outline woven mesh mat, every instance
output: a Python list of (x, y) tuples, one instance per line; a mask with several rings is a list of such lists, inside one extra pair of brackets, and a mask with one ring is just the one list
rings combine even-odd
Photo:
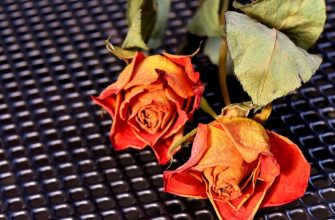
[[(139, 219), (216, 219), (215, 213), (208, 201), (183, 198), (163, 193), (162, 170), (150, 149), (141, 151), (131, 150), (116, 152), (111, 148), (108, 136), (111, 121), (108, 116), (101, 117), (99, 107), (92, 103), (90, 96), (99, 94), (101, 90), (113, 82), (124, 65), (107, 51), (104, 46), (104, 41), (110, 34), (112, 43), (120, 44), (127, 30), (124, 12), (126, 5), (126, 0), (38, 0), (34, 1), (20, 0), (1, 0), (0, 6), (0, 219)], [(273, 107), (274, 111), (268, 123), (267, 127), (287, 136), (300, 146), (306, 157), (313, 167), (308, 189), (304, 197), (288, 205), (259, 211), (255, 219), (335, 219), (335, 88), (335, 0), (327, 0), (327, 24), (315, 50), (323, 55), (324, 60), (319, 71), (313, 76), (312, 80), (298, 91), (283, 99), (276, 101)], [(197, 6), (199, 1), (173, 0), (169, 24), (164, 47), (169, 52), (176, 52), (178, 44), (187, 38), (185, 25)], [(217, 83), (216, 69), (205, 56), (199, 55), (194, 58), (196, 68), (201, 72), (203, 80), (207, 86), (205, 96), (218, 112), (222, 106), (222, 101)], [(195, 124), (200, 121), (205, 122), (210, 119), (202, 113), (197, 113)], [(189, 152), (183, 149), (177, 158), (180, 165)]]

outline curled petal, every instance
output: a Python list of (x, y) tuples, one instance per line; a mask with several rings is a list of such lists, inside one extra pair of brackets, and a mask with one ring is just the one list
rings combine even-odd
[(170, 149), (177, 140), (182, 137), (183, 131), (184, 130), (180, 130), (179, 132), (174, 135), (174, 136), (167, 139), (164, 139), (164, 141), (159, 141), (152, 146), (152, 148), (154, 152), (159, 163), (160, 164), (164, 164), (168, 163), (172, 159), (171, 156), (175, 154), (180, 148), (175, 149), (174, 152), (170, 152)]
[(310, 175), (310, 166), (303, 155), (298, 146), (285, 137), (282, 136), (273, 132), (267, 132), (270, 138), (271, 146), (271, 151), (276, 159), (280, 166), (280, 174), (269, 191), (263, 203), (262, 207), (276, 206), (288, 203), (302, 196), (303, 196), (308, 184), (308, 180)]
[(183, 56), (175, 55), (167, 53), (163, 53), (163, 55), (173, 62), (179, 65), (184, 67), (188, 77), (191, 81), (195, 83), (199, 81), (200, 77), (199, 73), (194, 71), (193, 65), (192, 65), (190, 57), (185, 55)]
[(259, 208), (268, 190), (271, 186), (276, 178), (279, 171), (279, 167), (275, 160), (272, 156), (262, 155), (260, 157), (260, 170), (265, 170), (263, 174), (267, 177), (266, 181), (260, 179), (256, 182), (254, 191), (251, 197), (240, 207), (238, 209), (229, 202), (224, 202), (215, 200), (210, 198), (211, 202), (213, 205), (220, 219), (235, 220), (251, 220), (254, 216)]
[(145, 57), (144, 53), (138, 52), (137, 52), (132, 60), (132, 61), (120, 74), (117, 81), (109, 86), (100, 94), (99, 99), (103, 99), (113, 94), (118, 94), (120, 91), (121, 90), (125, 88), (132, 78), (134, 74), (134, 71), (136, 67), (138, 64), (139, 63), (145, 59)]
[(177, 106), (177, 112), (176, 119), (167, 131), (168, 132), (164, 133), (164, 138), (168, 138), (172, 136), (178, 131), (183, 128), (185, 124), (188, 120), (188, 118), (186, 112), (179, 108), (179, 106)]
[[(170, 124), (166, 124), (168, 125), (160, 132), (154, 133), (152, 134), (148, 132), (144, 131), (141, 130), (134, 126), (135, 123), (133, 118), (130, 122), (130, 124), (134, 130), (134, 133), (137, 138), (148, 145), (152, 147), (155, 146), (155, 148), (160, 148), (157, 146), (162, 146), (167, 147), (169, 146), (168, 142), (171, 143), (168, 141), (165, 140), (167, 139), (161, 139), (163, 134), (166, 133), (166, 132), (174, 121), (174, 119), (171, 119)], [(156, 154), (156, 156), (162, 155), (161, 152), (160, 154)], [(161, 163), (159, 164), (163, 164), (165, 163)], [(158, 160), (160, 161), (159, 157)]]
[(172, 171), (164, 171), (164, 191), (168, 192), (182, 196), (198, 198), (207, 198), (206, 189), (206, 185), (202, 181), (199, 172), (189, 169), (198, 163), (204, 153), (207, 149), (207, 143), (206, 141), (208, 132), (207, 125), (199, 124), (197, 134), (194, 141), (190, 158), (187, 162), (176, 170)]
[(177, 173), (173, 171), (165, 171), (164, 174), (164, 191), (167, 192), (175, 194), (181, 196), (195, 198), (205, 199), (208, 198), (206, 192), (206, 188), (204, 184), (195, 176), (195, 174), (185, 172)]
[[(116, 108), (115, 116), (113, 122), (113, 123), (110, 134), (110, 138), (113, 145), (116, 150), (122, 150), (127, 148), (130, 147), (138, 149), (142, 149), (147, 145), (136, 137), (133, 129), (128, 123), (121, 119), (120, 115), (119, 110), (120, 109)], [(119, 94), (116, 99), (116, 105), (119, 106), (122, 98)]]
[(178, 172), (182, 172), (188, 169), (192, 168), (201, 161), (202, 158), (205, 154), (208, 149), (208, 143), (207, 141), (209, 133), (208, 125), (203, 124), (199, 124), (197, 129), (197, 133), (194, 140), (190, 157), (188, 161), (177, 169), (176, 171)]
[(146, 145), (145, 143), (137, 138), (132, 127), (128, 123), (122, 119), (120, 114), (122, 110), (121, 106), (122, 98), (121, 94), (114, 96), (116, 95), (111, 95), (107, 97), (101, 98), (101, 96), (97, 97), (92, 97), (93, 101), (101, 106), (106, 109), (113, 119), (113, 123), (111, 129), (110, 135), (110, 139), (116, 151), (117, 150), (123, 150), (129, 147), (140, 149), (144, 148)]
[(190, 111), (189, 116), (189, 117), (192, 116), (192, 115), (196, 109), (198, 109), (200, 105), (201, 99), (204, 89), (204, 85), (200, 84), (194, 87), (194, 94), (195, 92), (194, 98), (193, 109)]
[[(134, 70), (132, 79), (129, 82), (123, 89), (127, 90), (133, 87), (144, 86), (151, 85), (156, 81), (158, 80), (159, 76), (156, 71), (155, 68), (161, 64), (161, 55), (152, 55), (154, 56), (149, 56), (147, 57), (139, 63), (138, 64)], [(165, 65), (167, 64), (162, 64)]]
[(97, 97), (91, 96), (92, 100), (97, 104), (107, 111), (111, 116), (113, 118), (115, 117), (116, 101), (115, 95), (110, 95), (112, 96), (107, 97), (103, 99), (102, 99), (99, 97)]
[(240, 152), (245, 161), (249, 163), (257, 159), (258, 155), (263, 152), (269, 152), (270, 146), (268, 139), (269, 139), (265, 129), (262, 125), (255, 121), (247, 118), (237, 117), (231, 118), (227, 118), (221, 117), (215, 122), (216, 126), (221, 125), (221, 129), (227, 134), (234, 143), (235, 148)]
[[(239, 152), (235, 147), (229, 135), (223, 130), (215, 127), (211, 125), (203, 125), (207, 126), (208, 134), (206, 138), (201, 141), (209, 143), (207, 151), (203, 155), (201, 160), (192, 168), (199, 171), (203, 171), (205, 168), (218, 166), (229, 167), (232, 165), (241, 169), (242, 164), (244, 160)], [(196, 139), (198, 135), (197, 132)]]
[(177, 65), (165, 57), (161, 55), (154, 55), (146, 58), (140, 63), (139, 63), (137, 67), (134, 75), (129, 83), (125, 87), (126, 90), (132, 87), (138, 86), (149, 85), (156, 81), (161, 77), (166, 81), (169, 86), (181, 97), (186, 98), (193, 96), (194, 93), (192, 89), (193, 83), (187, 76), (183, 68)]

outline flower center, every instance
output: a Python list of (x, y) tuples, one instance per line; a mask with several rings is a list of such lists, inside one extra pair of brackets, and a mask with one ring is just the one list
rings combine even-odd
[(233, 191), (232, 187), (227, 185), (228, 186), (226, 186), (219, 188), (218, 193), (220, 195), (226, 195), (230, 197), (233, 192)]
[(137, 112), (136, 119), (137, 122), (142, 129), (150, 133), (154, 133), (158, 131), (160, 128), (161, 119), (162, 115), (162, 112), (158, 112), (154, 110), (152, 106), (142, 108), (140, 111)]
[(149, 128), (156, 127), (158, 123), (157, 116), (156, 118), (156, 113), (154, 111), (143, 109), (145, 110), (140, 111), (138, 117), (139, 121), (146, 127)]
[(230, 200), (234, 199), (240, 196), (241, 195), (241, 191), (239, 187), (235, 184), (226, 183), (220, 186), (214, 187), (218, 189), (214, 189), (219, 196), (227, 199)]
[(220, 167), (213, 167), (209, 168), (206, 168), (204, 172), (204, 176), (208, 186), (207, 190), (210, 195), (216, 195), (216, 198), (225, 201), (233, 200), (241, 195), (241, 190), (238, 184), (239, 184), (239, 179), (235, 172), (231, 172), (230, 168)]

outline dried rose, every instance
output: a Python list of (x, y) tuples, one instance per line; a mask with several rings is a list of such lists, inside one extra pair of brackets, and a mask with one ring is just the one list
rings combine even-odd
[[(178, 56), (165, 53), (146, 57), (143, 53), (137, 53), (130, 64), (122, 71), (117, 81), (108, 87), (97, 97), (92, 97), (94, 101), (105, 109), (110, 114), (113, 119), (113, 123), (110, 134), (110, 138), (113, 145), (116, 150), (122, 150), (130, 147), (138, 149), (142, 149), (147, 146), (151, 146), (160, 164), (168, 162), (171, 158), (170, 148), (176, 140), (182, 136), (185, 123), (189, 120), (193, 113), (199, 106), (201, 97), (203, 90), (203, 86), (199, 77), (199, 73), (194, 71), (191, 61), (189, 56)], [(174, 154), (178, 148), (171, 153)]]
[(168, 171), (164, 172), (165, 191), (182, 196), (198, 198), (209, 198), (215, 209), (220, 219), (252, 219), (259, 207), (277, 206), (290, 202), (302, 196), (306, 189), (310, 173), (310, 166), (297, 146), (285, 137), (265, 129), (257, 122), (248, 118), (238, 117), (227, 118), (221, 117), (208, 125), (200, 124), (194, 142), (190, 158), (185, 164), (174, 171)]

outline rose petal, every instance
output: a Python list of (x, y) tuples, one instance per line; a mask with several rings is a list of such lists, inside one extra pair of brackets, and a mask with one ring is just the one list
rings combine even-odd
[(234, 144), (236, 148), (240, 153), (246, 162), (249, 163), (257, 159), (258, 155), (263, 152), (269, 152), (270, 144), (269, 146), (268, 136), (263, 126), (257, 122), (247, 118), (233, 117), (235, 118), (228, 118), (220, 117), (216, 123), (220, 123), (223, 130), (226, 135), (229, 135)]
[[(194, 95), (193, 87), (195, 83), (188, 77), (188, 73), (185, 72), (185, 67), (183, 66), (178, 65), (167, 58), (164, 56), (159, 55), (155, 56), (152, 56), (147, 58), (151, 58), (150, 65), (151, 63), (151, 68), (155, 68), (155, 70), (161, 79), (167, 83), (177, 94), (185, 99)], [(200, 84), (200, 82), (198, 83), (196, 84)]]
[(196, 165), (202, 158), (205, 153), (208, 149), (208, 145), (207, 141), (209, 133), (208, 125), (204, 124), (199, 124), (198, 126), (196, 135), (193, 143), (190, 157), (188, 161), (177, 169), (176, 171), (178, 172), (182, 172)]
[(112, 95), (102, 99), (101, 99), (98, 97), (91, 96), (92, 100), (97, 104), (99, 105), (108, 112), (111, 116), (113, 118), (115, 117), (116, 99), (114, 95)]
[[(136, 67), (135, 73), (131, 80), (125, 87), (126, 90), (132, 87), (146, 85), (150, 85), (160, 77), (163, 77), (164, 81), (166, 81), (169, 86), (179, 95), (184, 98), (192, 96), (193, 92), (192, 88), (193, 84), (188, 78), (184, 70), (179, 66), (172, 62), (164, 56), (160, 55), (154, 55), (146, 58)], [(164, 75), (157, 73), (157, 68), (160, 72), (164, 72)]]
[(196, 172), (188, 169), (190, 167), (199, 160), (202, 154), (206, 149), (206, 143), (202, 143), (205, 139), (207, 134), (207, 130), (205, 125), (199, 125), (197, 136), (193, 144), (191, 155), (188, 161), (183, 165), (176, 170), (172, 171), (166, 171), (163, 173), (164, 179), (164, 191), (175, 194), (181, 196), (197, 198), (207, 198), (206, 187), (201, 178), (202, 174)]
[(260, 159), (261, 163), (260, 171), (258, 179), (259, 179), (266, 182), (272, 182), (280, 173), (280, 167), (275, 158), (271, 155), (261, 155)]
[[(171, 88), (167, 87), (168, 88), (164, 88), (165, 94), (166, 94), (166, 98), (169, 99), (169, 100), (177, 105), (182, 109), (182, 106), (185, 101), (186, 100), (176, 94)], [(184, 110), (186, 110), (185, 108)]]
[(165, 88), (165, 92), (166, 98), (170, 100), (170, 102), (174, 103), (174, 105), (176, 109), (174, 109), (174, 114), (178, 115), (176, 116), (177, 120), (172, 124), (171, 128), (165, 133), (163, 137), (166, 138), (170, 137), (173, 135), (182, 128), (189, 119), (187, 113), (182, 107), (184, 101), (185, 100), (180, 97), (170, 88)]
[(280, 135), (273, 132), (268, 132), (270, 139), (271, 147), (271, 151), (279, 164), (280, 164), (280, 174), (269, 191), (266, 197), (262, 206), (265, 207), (273, 206), (277, 206), (288, 203), (302, 196), (303, 196), (308, 184), (308, 180), (310, 175), (310, 166), (300, 150), (293, 142), (286, 138)]
[(139, 102), (138, 98), (140, 94), (141, 94), (144, 92), (144, 88), (140, 88), (140, 87), (132, 90), (125, 94), (125, 97), (120, 106), (120, 117), (125, 121), (132, 117), (132, 114), (135, 113), (130, 111), (134, 109), (130, 107), (130, 105), (134, 106), (135, 105)]
[(175, 194), (181, 196), (195, 198), (205, 199), (209, 197), (207, 197), (205, 185), (197, 178), (192, 174), (187, 172), (183, 172), (179, 173), (174, 171), (165, 171), (164, 174), (164, 191), (167, 192)]
[(170, 149), (173, 146), (176, 141), (180, 139), (183, 135), (183, 130), (180, 130), (180, 131), (173, 136), (173, 137), (159, 141), (152, 146), (152, 148), (155, 154), (157, 159), (159, 162), (159, 164), (165, 164), (171, 161), (171, 156), (175, 154), (180, 148), (175, 149), (171, 154)]
[(150, 85), (154, 82), (158, 80), (159, 76), (160, 75), (156, 73), (155, 68), (159, 65), (157, 61), (158, 57), (160, 57), (160, 55), (155, 55), (153, 56), (149, 56), (145, 58), (142, 62), (137, 65), (132, 78), (130, 82), (126, 85), (124, 89), (127, 90), (133, 87)]
[[(115, 150), (122, 150), (127, 148), (130, 147), (138, 149), (142, 149), (147, 145), (137, 138), (131, 126), (126, 122), (121, 119), (118, 108), (116, 108), (115, 116), (113, 122), (110, 134), (110, 138), (112, 143)], [(116, 99), (116, 106), (119, 106), (122, 98), (119, 94)]]
[(120, 117), (120, 112), (122, 109), (120, 108), (122, 100), (123, 99), (121, 94), (117, 95), (112, 94), (109, 96), (104, 97), (102, 96), (96, 97), (92, 97), (93, 101), (101, 106), (106, 109), (113, 119), (113, 123), (111, 129), (110, 135), (110, 139), (115, 150), (123, 150), (130, 147), (138, 149), (143, 149), (146, 145), (145, 143), (137, 139), (133, 130), (132, 127)]
[(206, 152), (202, 157), (201, 161), (196, 165), (192, 169), (199, 171), (201, 171), (208, 167), (213, 167), (217, 166), (230, 167), (233, 163), (235, 167), (241, 167), (243, 162), (243, 158), (239, 152), (235, 147), (231, 139), (224, 130), (215, 127), (207, 124), (208, 130), (208, 134), (204, 141), (210, 143)]
[(238, 220), (249, 220), (253, 219), (253, 218), (260, 206), (266, 193), (273, 183), (276, 177), (275, 175), (271, 176), (267, 172), (274, 172), (271, 170), (275, 170), (279, 171), (279, 167), (275, 160), (271, 156), (267, 156), (261, 155), (260, 158), (261, 163), (260, 164), (260, 170), (265, 170), (264, 172), (265, 176), (270, 176), (272, 177), (267, 179), (269, 181), (264, 181), (258, 180), (256, 184), (255, 189), (252, 195), (244, 204), (240, 209), (236, 209), (228, 202), (223, 202), (215, 200), (210, 197), (210, 200), (214, 207), (217, 213), (221, 219)]
[[(252, 164), (248, 164), (252, 166), (248, 166), (247, 165), (246, 170), (250, 171), (250, 168), (254, 168), (250, 173), (251, 173), (249, 178), (245, 180), (245, 181), (241, 187), (240, 187), (243, 192), (242, 196), (231, 201), (230, 202), (234, 209), (239, 209), (243, 206), (245, 202), (247, 202), (249, 198), (253, 195), (254, 192), (256, 187), (256, 183), (260, 172), (261, 162), (260, 160), (256, 161), (255, 160), (253, 164)], [(256, 164), (256, 167), (254, 167), (255, 166), (253, 165)]]
[(183, 128), (185, 124), (188, 120), (187, 114), (181, 109), (177, 106), (177, 112), (175, 113), (176, 115), (176, 119), (172, 125), (170, 126), (169, 130), (166, 131), (166, 133), (164, 133), (164, 138), (166, 138), (170, 137), (176, 133), (178, 131)]
[(200, 107), (201, 98), (204, 90), (204, 86), (201, 84), (202, 85), (198, 85), (194, 87), (194, 95), (195, 93), (194, 97), (193, 108), (189, 113), (188, 116), (191, 117), (193, 115), (194, 111)]
[[(152, 112), (156, 112), (156, 115), (162, 116), (159, 120), (159, 126), (158, 124), (159, 129), (160, 129), (164, 130), (169, 120), (173, 119), (176, 114), (175, 109), (174, 103), (168, 100), (167, 98), (164, 90), (159, 90), (155, 91), (147, 91), (145, 92), (141, 95), (136, 97), (137, 99), (138, 100), (133, 100), (131, 104), (131, 109), (132, 113), (130, 117), (131, 118), (138, 114), (141, 110), (147, 109), (148, 111), (151, 110)], [(150, 117), (146, 119), (150, 120)], [(155, 115), (150, 115), (153, 116)]]
[(145, 59), (145, 54), (140, 52), (137, 52), (132, 60), (132, 62), (128, 65), (126, 67), (120, 74), (117, 81), (109, 86), (100, 94), (99, 99), (103, 99), (113, 94), (118, 94), (120, 90), (121, 90), (126, 87), (127, 83), (130, 81), (134, 74), (134, 70), (138, 64), (139, 63)]
[(189, 56), (183, 56), (175, 55), (167, 53), (164, 52), (163, 55), (175, 63), (185, 68), (185, 71), (190, 80), (195, 83), (199, 81), (200, 79), (200, 74), (197, 72), (195, 72)]
[[(152, 85), (135, 87), (130, 90), (128, 90), (125, 96), (125, 101), (124, 99), (123, 103), (129, 103), (130, 105), (129, 110), (130, 108), (131, 114), (129, 117), (130, 118), (134, 117), (137, 114), (139, 110), (145, 106), (149, 105), (153, 103), (153, 100), (157, 100), (159, 97), (163, 96), (160, 100), (162, 100), (166, 103), (169, 104), (166, 100), (163, 93), (162, 88), (163, 90), (163, 85), (161, 84), (154, 84)], [(153, 94), (158, 94), (158, 98), (156, 95)]]
[[(157, 145), (157, 143), (162, 137), (166, 132), (174, 121), (174, 119), (171, 119), (170, 124), (167, 125), (165, 129), (160, 132), (154, 133), (154, 134), (141, 130), (134, 126), (135, 122), (134, 121), (132, 121), (136, 119), (131, 119), (129, 124), (133, 127), (135, 136), (139, 139), (141, 140), (148, 145), (151, 146)], [(162, 139), (161, 141), (163, 142), (166, 140)]]
[(256, 189), (254, 193), (245, 204), (246, 204), (246, 206), (242, 206), (239, 210), (235, 210), (229, 203), (230, 202), (224, 202), (217, 200), (212, 199), (214, 198), (209, 198), (216, 212), (220, 219), (233, 220), (252, 220), (260, 205), (265, 195), (267, 190), (270, 186), (270, 184), (265, 182), (264, 182), (257, 184)]
[[(128, 123), (133, 127), (136, 136), (146, 144), (151, 146), (155, 145), (158, 140), (162, 138), (166, 139), (165, 135), (168, 131), (172, 129), (178, 115), (175, 110), (174, 104), (166, 96), (165, 90), (162, 90), (162, 85), (152, 85), (148, 86), (149, 90), (138, 94), (135, 93), (142, 90), (140, 88), (147, 90), (142, 87), (136, 87), (132, 89), (130, 93), (136, 94), (128, 100), (129, 104), (127, 110), (131, 112), (131, 114), (128, 118)], [(138, 115), (142, 109), (146, 109), (153, 112), (152, 117), (155, 116), (157, 118), (147, 119), (153, 121), (157, 120), (157, 127), (153, 128), (146, 128), (145, 125), (138, 121)], [(125, 107), (128, 105), (124, 105)], [(173, 132), (176, 133), (177, 131)], [(183, 117), (183, 115), (180, 116)]]

